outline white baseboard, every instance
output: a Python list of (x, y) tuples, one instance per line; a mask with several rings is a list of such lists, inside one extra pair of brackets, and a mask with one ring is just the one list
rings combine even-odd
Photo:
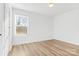
[(54, 35), (53, 39), (60, 40), (66, 42), (77, 45), (79, 45), (79, 37), (71, 36), (60, 36)]
[(13, 44), (14, 45), (26, 44), (27, 43), (39, 42), (48, 40), (52, 40), (52, 37), (51, 39), (47, 39), (43, 40), (45, 39), (41, 40), (43, 39), (39, 40), (33, 40), (35, 41), (31, 40), (33, 41), (21, 42)]

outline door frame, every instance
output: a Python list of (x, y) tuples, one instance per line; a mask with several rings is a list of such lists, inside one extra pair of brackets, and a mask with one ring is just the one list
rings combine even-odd
[(12, 47), (12, 33), (11, 35), (12, 32), (11, 27), (12, 29), (11, 25), (12, 21), (12, 11), (11, 13), (12, 9), (12, 8), (10, 4), (6, 3), (5, 3), (4, 7), (5, 5), (4, 9), (4, 13), (5, 17), (4, 22), (4, 39), (5, 43), (4, 41), (5, 47), (4, 46), (5, 50), (4, 55), (8, 55), (9, 51), (11, 51)]

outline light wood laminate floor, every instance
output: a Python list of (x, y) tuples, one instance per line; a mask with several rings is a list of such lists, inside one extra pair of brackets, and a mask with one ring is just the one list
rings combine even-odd
[(13, 46), (12, 50), (10, 51), (9, 56), (79, 56), (79, 46), (68, 43), (62, 41), (56, 40), (49, 40), (45, 41), (33, 43), (26, 44), (18, 45)]

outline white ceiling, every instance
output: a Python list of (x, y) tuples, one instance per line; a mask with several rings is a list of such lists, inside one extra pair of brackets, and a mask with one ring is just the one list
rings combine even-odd
[(47, 3), (18, 3), (14, 4), (11, 4), (13, 7), (23, 9), (27, 11), (35, 12), (41, 14), (49, 16), (53, 16), (61, 13), (69, 11), (76, 8), (79, 8), (79, 4), (77, 3), (55, 3), (53, 7), (51, 8), (49, 7)]

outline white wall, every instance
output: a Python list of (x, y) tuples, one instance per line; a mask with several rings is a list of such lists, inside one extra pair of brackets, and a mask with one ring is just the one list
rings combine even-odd
[[(79, 44), (79, 25), (78, 27), (79, 23), (79, 15), (78, 17), (79, 13), (79, 9), (76, 9), (65, 12), (56, 16), (51, 18), (43, 15), (40, 15), (40, 14), (27, 11), (17, 9), (13, 9), (13, 14), (20, 14), (25, 15), (30, 17), (30, 31), (28, 32), (30, 32), (28, 36), (29, 38), (30, 39), (25, 39), (23, 40), (22, 38), (18, 39), (13, 39), (13, 44), (19, 44), (33, 42), (41, 41), (51, 39), (56, 39), (65, 41), (76, 44)], [(12, 37), (14, 38), (17, 36)]]
[[(35, 13), (27, 11), (17, 9), (13, 9), (13, 14), (17, 14), (29, 16), (29, 22), (30, 20), (29, 24), (30, 22), (30, 27), (29, 32), (30, 32), (28, 36), (30, 38), (26, 39), (21, 38), (17, 39), (15, 35), (13, 33), (14, 38), (13, 36), (13, 44), (21, 44), (25, 43), (34, 42), (46, 40), (52, 39), (52, 33), (53, 27), (51, 26), (52, 22), (50, 21), (53, 20), (49, 17)], [(14, 20), (14, 19), (13, 18), (13, 20)]]
[(0, 3), (0, 33), (2, 33), (2, 27), (4, 20), (4, 4), (2, 3)]
[(53, 33), (55, 34), (53, 35), (55, 39), (66, 41), (71, 43), (78, 44), (79, 46), (79, 9), (74, 9), (76, 10), (72, 10), (68, 12), (66, 12), (54, 17), (53, 19), (54, 27), (53, 26), (54, 30)]
[(2, 3), (0, 3), (0, 34), (2, 34), (2, 36), (0, 36), (0, 56), (3, 56), (4, 54), (5, 49), (5, 45), (4, 42), (5, 44), (4, 37), (4, 4)]

